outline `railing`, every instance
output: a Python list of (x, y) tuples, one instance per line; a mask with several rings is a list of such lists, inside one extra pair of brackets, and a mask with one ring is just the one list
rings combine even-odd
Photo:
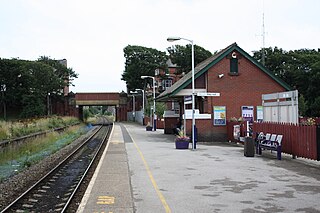
[(264, 122), (260, 123), (256, 122), (253, 125), (253, 132), (256, 133), (261, 132), (268, 133), (283, 134), (282, 145), (282, 152), (285, 153), (290, 154), (294, 157), (301, 157), (316, 160), (320, 160), (320, 150), (319, 142), (317, 142), (317, 126), (308, 126), (292, 124), (277, 123), (269, 122)]

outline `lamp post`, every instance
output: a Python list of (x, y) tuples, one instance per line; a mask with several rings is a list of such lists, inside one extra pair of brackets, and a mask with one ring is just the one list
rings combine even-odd
[(47, 115), (50, 116), (50, 93), (47, 93)]
[(156, 130), (156, 116), (155, 111), (156, 113), (155, 97), (155, 78), (152, 76), (141, 76), (141, 79), (152, 78), (153, 82), (153, 128), (155, 132)]
[(134, 91), (141, 91), (142, 93), (143, 98), (141, 99), (143, 99), (142, 112), (142, 125), (144, 125), (144, 118), (145, 104), (145, 93), (143, 92), (146, 92), (142, 89), (137, 89)]
[(136, 90), (134, 91), (133, 91), (130, 93), (133, 98), (133, 111), (132, 116), (133, 114), (133, 120), (135, 123), (135, 94), (137, 94)]
[(6, 120), (6, 105), (5, 98), (4, 94), (6, 90), (6, 85), (4, 84), (1, 85), (2, 96), (3, 106), (4, 120)]
[(195, 73), (194, 66), (194, 47), (193, 40), (188, 39), (179, 37), (168, 37), (167, 40), (168, 42), (172, 42), (180, 40), (185, 40), (191, 43), (192, 51), (191, 55), (192, 57), (192, 150), (194, 150), (196, 149), (195, 138), (195, 129), (196, 129), (194, 113), (195, 115), (195, 81), (194, 77)]

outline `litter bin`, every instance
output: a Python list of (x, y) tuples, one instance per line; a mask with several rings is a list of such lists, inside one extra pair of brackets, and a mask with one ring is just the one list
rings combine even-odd
[(253, 138), (249, 137), (245, 137), (244, 144), (244, 156), (249, 157), (254, 157), (254, 142)]

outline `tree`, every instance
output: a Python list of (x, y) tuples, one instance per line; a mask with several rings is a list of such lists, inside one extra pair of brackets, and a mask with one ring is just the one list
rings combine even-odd
[[(187, 46), (176, 45), (172, 47), (168, 47), (167, 50), (170, 54), (170, 58), (173, 64), (177, 64), (178, 68), (177, 70), (177, 74), (186, 73), (187, 73), (192, 70), (192, 54), (191, 49), (192, 51), (192, 44), (185, 45)], [(199, 63), (205, 60), (211, 56), (212, 56), (212, 53), (204, 48), (197, 45), (194, 45), (194, 58), (195, 66)]]
[[(14, 109), (19, 109), (21, 117), (29, 117), (45, 115), (46, 111), (47, 97), (50, 92), (50, 96), (61, 96), (64, 86), (71, 83), (73, 79), (77, 77), (77, 74), (72, 71), (72, 69), (67, 68), (56, 61), (43, 56), (43, 58), (39, 61), (31, 61), (12, 59), (0, 59), (0, 84), (6, 86), (6, 90), (4, 96), (7, 108)], [(66, 81), (66, 75), (70, 75), (70, 81)]]
[(59, 82), (62, 89), (65, 86), (74, 86), (72, 83), (75, 78), (78, 78), (78, 74), (71, 68), (69, 68), (64, 65), (57, 60), (51, 59), (49, 59), (51, 58), (46, 56), (42, 56), (37, 60), (52, 67), (54, 70), (55, 75), (59, 78), (60, 81)]
[[(155, 49), (139, 46), (133, 46), (129, 45), (124, 48), (124, 56), (126, 60), (125, 65), (125, 69), (122, 75), (122, 80), (126, 81), (128, 91), (136, 89), (142, 89), (144, 86), (144, 80), (141, 79), (141, 76), (145, 75), (146, 76), (154, 76), (154, 71), (159, 68), (166, 69), (166, 62), (168, 58), (165, 52), (159, 51)], [(148, 79), (148, 81), (152, 81), (152, 79)]]
[[(155, 103), (156, 105), (156, 114), (158, 118), (162, 118), (162, 117), (164, 113), (167, 109), (165, 102), (157, 102)], [(148, 100), (147, 100), (145, 108), (144, 113), (146, 116), (150, 116), (151, 112), (152, 114), (151, 107), (153, 107), (153, 98), (148, 98)]]
[[(265, 56), (265, 66), (276, 75), (283, 79), (287, 83), (293, 88), (298, 90), (300, 94), (302, 94), (305, 99), (306, 106), (305, 107), (305, 116), (320, 116), (320, 112), (316, 107), (319, 100), (315, 100), (320, 96), (320, 51), (312, 49), (304, 49), (289, 51), (288, 52), (278, 48), (277, 47), (273, 48), (264, 48)], [(253, 57), (261, 62), (262, 50), (258, 51), (255, 51)]]
[(307, 107), (305, 99), (303, 95), (301, 94), (300, 93), (298, 100), (298, 104), (299, 110), (298, 108), (299, 114), (299, 115), (304, 116), (306, 115)]

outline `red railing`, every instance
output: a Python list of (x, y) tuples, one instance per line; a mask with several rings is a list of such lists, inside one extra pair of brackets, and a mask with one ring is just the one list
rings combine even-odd
[(291, 124), (278, 123), (266, 122), (260, 123), (253, 123), (253, 132), (255, 133), (260, 132), (264, 132), (264, 134), (268, 133), (281, 134), (283, 135), (282, 144), (282, 152), (298, 157), (302, 157), (310, 159), (317, 160), (318, 159), (317, 142), (317, 126), (307, 126)]
[[(163, 120), (158, 118), (156, 122), (157, 122), (156, 125), (157, 129), (164, 129), (164, 121)], [(144, 124), (147, 125), (149, 121), (150, 124), (150, 117), (145, 116), (144, 119)]]

